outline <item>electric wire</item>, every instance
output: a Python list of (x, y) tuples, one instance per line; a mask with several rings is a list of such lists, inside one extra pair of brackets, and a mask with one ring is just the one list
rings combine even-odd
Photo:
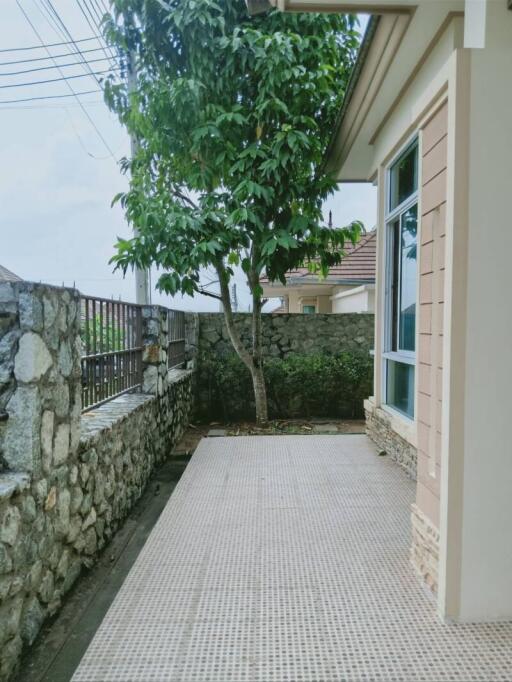
[[(50, 0), (38, 0), (38, 4), (35, 0), (33, 0), (34, 3), (42, 13), (42, 7), (51, 19), (47, 19), (51, 24), (53, 23), (56, 28), (57, 33), (61, 34), (64, 38), (68, 38), (73, 42), (73, 37), (66, 26)], [(102, 84), (93, 71), (90, 66), (88, 66), (85, 58), (77, 45), (73, 43), (76, 50), (79, 52), (79, 61), (77, 64), (81, 63), (85, 70), (85, 72), (92, 76), (101, 88)]]
[[(116, 159), (110, 146), (85, 107), (84, 106), (79, 98), (78, 94), (74, 91), (71, 85), (67, 79), (64, 80), (71, 93), (79, 104), (81, 109), (87, 118), (113, 159)], [(23, 7), (20, 2), (20, 0), (16, 0), (16, 3), (35, 34), (41, 43), (44, 48), (44, 42), (40, 34)], [(46, 46), (47, 53), (51, 56), (50, 50)], [(28, 98), (24, 101), (35, 101), (32, 99)], [(13, 102), (5, 101), (3, 103), (15, 103)], [(64, 72), (60, 71), (61, 75), (64, 76)], [(50, 95), (47, 99), (51, 99)], [(73, 40), (73, 44), (76, 45), (76, 44)]]
[[(89, 6), (84, 2), (83, 6), (81, 0), (76, 0), (79, 8), (86, 20), (94, 34), (97, 30), (101, 35), (101, 30), (99, 25), (94, 19), (89, 9)], [(111, 50), (108, 53), (106, 46), (102, 43), (104, 53), (111, 61), (115, 62), (115, 56)], [(89, 16), (91, 16), (92, 22), (90, 21)]]
[[(48, 65), (50, 66), (37, 67), (35, 68), (19, 70), (11, 72), (0, 72), (0, 77), (7, 76), (12, 76), (49, 70), (57, 69), (58, 67), (54, 65)], [(89, 60), (87, 63), (90, 64), (107, 61), (106, 57), (101, 57), (101, 58)], [(78, 66), (76, 62), (60, 64), (59, 65), (60, 68), (74, 67)]]
[[(0, 66), (6, 66), (29, 63), (44, 61), (47, 61), (51, 58), (47, 56), (45, 57), (39, 57), (27, 59), (7, 61), (8, 62), (0, 62)], [(52, 56), (54, 59), (73, 56), (80, 54), (77, 52), (69, 52), (53, 55)], [(85, 50), (81, 50), (81, 54), (86, 54), (95, 52), (99, 52), (104, 51), (102, 47)], [(98, 37), (97, 40), (101, 40)]]
[(76, 97), (80, 107), (83, 109), (83, 105), (78, 98), (79, 96), (90, 95), (88, 94), (98, 93), (102, 92), (101, 89), (96, 89), (94, 90), (90, 90), (77, 92), (73, 91), (72, 93), (68, 94), (38, 96), (24, 98), (20, 98), (8, 100), (0, 100), (0, 105), (7, 104), (15, 104), (19, 103), (36, 101), (47, 100), (62, 99), (72, 97)]
[(43, 44), (37, 46), (33, 46), (12, 48), (0, 49), (0, 53), (37, 50), (38, 49), (46, 49), (51, 47), (55, 47), (96, 40), (96, 41), (101, 40), (96, 36), (86, 38), (74, 40), (73, 42), (70, 41), (53, 43)]
[[(25, 83), (19, 83), (0, 85), (0, 89), (8, 89), (32, 86), (37, 86), (37, 85), (67, 81), (73, 79), (89, 77), (92, 74), (86, 73), (81, 73), (83, 74), (64, 75), (58, 78), (27, 82)], [(113, 73), (109, 68), (108, 70), (93, 72), (94, 76), (101, 86), (101, 82), (96, 77), (101, 75)], [(56, 68), (60, 68), (60, 66)]]

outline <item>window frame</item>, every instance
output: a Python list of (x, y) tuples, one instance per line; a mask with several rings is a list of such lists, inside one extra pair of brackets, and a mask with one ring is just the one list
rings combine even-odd
[[(301, 305), (302, 309), (302, 314), (316, 314), (317, 312), (317, 308), (316, 304), (303, 304)], [(313, 310), (308, 312), (305, 312), (304, 308), (313, 308)]]
[[(414, 392), (416, 392), (416, 382), (417, 350), (393, 350), (393, 333), (400, 339), (400, 314), (397, 315), (395, 330), (393, 323), (393, 268), (395, 240), (393, 233), (396, 221), (399, 221), (399, 234), (401, 238), (401, 216), (416, 205), (418, 212), (418, 229), (420, 224), (419, 204), (420, 196), (420, 149), (419, 138), (416, 133), (413, 138), (401, 148), (385, 167), (385, 205), (384, 228), (385, 240), (384, 297), (384, 313), (382, 361), (382, 394), (384, 398), (384, 406), (409, 421), (416, 421), (416, 408), (411, 415), (388, 403), (388, 360), (414, 366)], [(417, 150), (417, 167), (416, 171), (417, 185), (416, 190), (398, 205), (391, 210), (392, 174), (393, 167), (399, 160), (410, 152), (415, 146)], [(397, 280), (399, 287), (401, 283), (401, 258), (397, 259), (398, 275)], [(416, 311), (419, 311), (418, 298), (418, 287), (416, 287)], [(419, 228), (417, 238), (418, 257), (417, 262), (419, 268)], [(416, 337), (418, 320), (416, 315), (415, 333)], [(415, 395), (412, 402), (415, 406)], [(417, 279), (420, 277), (417, 270)]]

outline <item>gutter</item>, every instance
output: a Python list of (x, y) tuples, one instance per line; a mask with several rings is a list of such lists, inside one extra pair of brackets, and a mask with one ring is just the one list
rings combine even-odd
[[(349, 81), (342, 105), (337, 115), (334, 126), (334, 130), (324, 155), (321, 167), (321, 172), (325, 172), (336, 145), (336, 141), (340, 130), (363, 68), (373, 39), (377, 30), (380, 19), (380, 15), (371, 15), (364, 35), (358, 53)], [(248, 2), (254, 2), (254, 0), (248, 0)]]

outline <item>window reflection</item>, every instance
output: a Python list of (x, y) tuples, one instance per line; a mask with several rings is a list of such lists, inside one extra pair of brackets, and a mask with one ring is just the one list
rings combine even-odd
[(415, 351), (416, 292), (417, 286), (417, 204), (405, 212), (401, 217), (400, 292), (399, 348), (399, 350)]

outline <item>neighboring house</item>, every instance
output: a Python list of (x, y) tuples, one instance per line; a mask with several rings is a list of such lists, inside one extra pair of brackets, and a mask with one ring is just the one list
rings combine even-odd
[(22, 281), (22, 278), (21, 278), (0, 264), (0, 283), (2, 282), (17, 281)]
[(271, 312), (308, 313), (353, 313), (374, 312), (375, 287), (376, 233), (375, 231), (362, 236), (357, 245), (347, 244), (345, 248), (346, 255), (340, 264), (331, 268), (327, 277), (323, 280), (317, 275), (310, 273), (307, 267), (288, 272), (286, 287), (279, 283), (269, 283), (265, 277), (261, 280), (265, 298), (281, 297), (282, 303), (280, 308)]
[(437, 591), (440, 616), (465, 622), (512, 619), (512, 357), (511, 255), (512, 251), (512, 2), (502, 0), (272, 0), (283, 10), (326, 11), (363, 11), (372, 14), (328, 153), (328, 165), (341, 182), (372, 181), (378, 185), (375, 375), (374, 396), (367, 402), (368, 432), (389, 454), (412, 465), (417, 455), (417, 496), (412, 512), (412, 561), (422, 578)]

